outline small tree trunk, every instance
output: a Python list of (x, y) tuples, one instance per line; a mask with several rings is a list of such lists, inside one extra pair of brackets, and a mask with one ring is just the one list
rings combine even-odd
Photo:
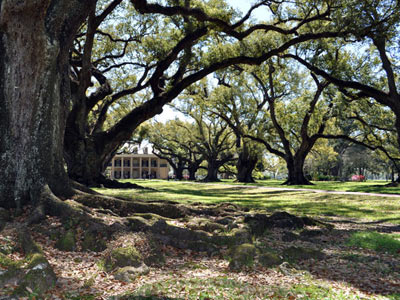
[(215, 182), (220, 181), (218, 178), (218, 172), (219, 166), (214, 164), (213, 162), (208, 162), (207, 172), (207, 176), (205, 177), (203, 181), (208, 182)]
[(236, 177), (238, 182), (249, 183), (255, 182), (253, 176), (252, 178), (252, 173), (256, 166), (257, 162), (258, 161), (257, 156), (252, 155), (246, 151), (242, 151), (240, 154), (236, 165), (238, 172)]
[(175, 169), (174, 170), (175, 179), (180, 180), (184, 179), (183, 178), (183, 173), (184, 169), (183, 167), (179, 167)]
[(190, 181), (194, 181), (196, 180), (196, 176), (195, 175), (198, 169), (198, 167), (194, 166), (190, 167), (189, 165), (188, 169), (189, 175), (189, 179)]

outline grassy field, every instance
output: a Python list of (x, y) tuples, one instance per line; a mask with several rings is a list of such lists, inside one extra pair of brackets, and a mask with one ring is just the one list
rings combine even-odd
[(378, 180), (362, 182), (352, 182), (330, 181), (314, 181), (312, 185), (304, 185), (282, 186), (283, 180), (260, 180), (255, 183), (247, 184), (237, 183), (232, 180), (224, 180), (220, 182), (226, 184), (243, 185), (254, 186), (277, 187), (281, 188), (284, 187), (296, 188), (307, 189), (315, 189), (333, 191), (357, 192), (372, 193), (395, 194), (400, 194), (400, 187), (391, 187), (385, 186), (390, 182), (388, 181)]
[[(258, 183), (259, 186), (249, 187), (227, 185), (226, 181), (221, 184), (211, 184), (153, 180), (138, 180), (133, 182), (155, 190), (111, 189), (98, 189), (96, 191), (112, 196), (149, 201), (154, 200), (168, 200), (183, 203), (192, 203), (196, 202), (209, 203), (219, 203), (228, 202), (251, 208), (261, 208), (270, 211), (286, 211), (296, 214), (301, 214), (315, 216), (335, 216), (374, 221), (390, 222), (400, 224), (400, 198), (359, 195), (351, 195), (320, 193), (312, 191), (296, 191), (280, 190), (279, 182), (270, 181)], [(368, 191), (380, 193), (389, 188), (383, 188), (384, 182), (348, 183), (337, 183), (321, 182), (311, 187), (318, 189), (330, 190), (355, 191), (364, 192)], [(262, 186), (276, 187), (278, 189), (266, 189)], [(400, 188), (391, 188), (393, 193)], [(377, 188), (379, 183), (381, 187)]]

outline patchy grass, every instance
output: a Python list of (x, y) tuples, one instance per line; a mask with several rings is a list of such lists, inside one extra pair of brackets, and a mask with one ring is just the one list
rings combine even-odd
[(311, 191), (298, 191), (274, 189), (266, 189), (262, 187), (248, 187), (199, 183), (195, 184), (182, 182), (153, 180), (138, 180), (133, 182), (146, 187), (152, 188), (155, 190), (112, 189), (98, 188), (97, 191), (107, 195), (147, 201), (154, 200), (165, 200), (174, 201), (182, 203), (192, 203), (199, 202), (213, 204), (228, 202), (251, 208), (262, 208), (271, 212), (284, 210), (294, 214), (318, 216), (336, 216), (374, 221), (382, 221), (400, 224), (400, 198), (388, 197), (382, 197), (363, 195), (346, 195), (340, 194), (318, 193)]
[(88, 294), (81, 294), (77, 296), (72, 295), (68, 293), (66, 293), (65, 298), (65, 300), (96, 300), (96, 295)]
[[(297, 215), (336, 216), (328, 221), (335, 225), (333, 229), (307, 227), (307, 231), (321, 232), (314, 236), (303, 235), (303, 231), (296, 231), (294, 241), (286, 240), (287, 231), (273, 227), (265, 234), (252, 240), (257, 249), (267, 249), (281, 257), (287, 248), (299, 247), (321, 251), (325, 257), (306, 258), (267, 268), (257, 264), (234, 273), (229, 267), (229, 247), (222, 247), (220, 253), (212, 256), (191, 250), (183, 250), (160, 244), (158, 249), (165, 258), (165, 264), (158, 267), (149, 267), (149, 273), (136, 278), (131, 282), (122, 282), (113, 277), (113, 273), (104, 271), (104, 260), (111, 250), (131, 244), (142, 254), (149, 253), (150, 241), (145, 233), (121, 232), (108, 242), (108, 248), (102, 252), (64, 252), (54, 247), (56, 242), (50, 237), (61, 225), (61, 219), (51, 216), (40, 224), (31, 225), (32, 236), (43, 250), (59, 279), (57, 285), (44, 299), (86, 300), (99, 299), (137, 300), (232, 299), (347, 300), (399, 300), (400, 270), (398, 265), (400, 236), (399, 226), (382, 222), (400, 223), (400, 198), (357, 195), (345, 195), (321, 193), (310, 191), (291, 191), (258, 187), (246, 187), (223, 184), (194, 184), (151, 180), (135, 182), (155, 190), (96, 189), (105, 194), (146, 201), (165, 200), (187, 203), (219, 204), (229, 202), (245, 206), (251, 210), (262, 208), (271, 212), (285, 210)], [(0, 234), (0, 243), (7, 242), (8, 247), (0, 247), (0, 269), (20, 260), (19, 248), (14, 246), (18, 219), (12, 224), (8, 224)], [(93, 211), (95, 216), (110, 224), (120, 219)], [(184, 218), (174, 221), (174, 225), (188, 228), (189, 219)], [(25, 299), (38, 299), (33, 293)], [(376, 232), (389, 232), (392, 234), (380, 234)], [(364, 222), (360, 219), (367, 219), (372, 222)], [(357, 218), (356, 222), (348, 218)]]
[(394, 254), (400, 254), (400, 241), (389, 235), (376, 232), (371, 232), (365, 231), (367, 232), (356, 232), (351, 235), (348, 241), (348, 246), (354, 246), (372, 250), (384, 252), (388, 252)]
[[(209, 299), (218, 300), (235, 299), (239, 300), (256, 299), (299, 299), (318, 300), (322, 299), (329, 300), (336, 300), (369, 299), (353, 293), (344, 292), (330, 287), (316, 285), (311, 283), (310, 285), (296, 285), (289, 289), (275, 286), (257, 286), (250, 283), (237, 281), (224, 276), (225, 277), (216, 277), (207, 279), (201, 278), (192, 278), (188, 280), (184, 280), (174, 279), (147, 284), (141, 287), (134, 293), (126, 295), (119, 300), (128, 300), (151, 299), (155, 300), (164, 299), (182, 299), (205, 300)], [(385, 299), (377, 296), (375, 299)]]

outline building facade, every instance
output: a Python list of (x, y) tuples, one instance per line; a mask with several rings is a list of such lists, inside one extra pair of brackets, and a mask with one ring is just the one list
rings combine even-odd
[(152, 154), (142, 153), (144, 154), (119, 154), (114, 156), (108, 167), (106, 172), (108, 176), (112, 179), (156, 179), (168, 179), (169, 167), (168, 163), (166, 160), (158, 158), (156, 155)]

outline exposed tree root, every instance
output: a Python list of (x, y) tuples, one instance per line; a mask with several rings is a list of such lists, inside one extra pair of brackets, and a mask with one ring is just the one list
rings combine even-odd
[(171, 218), (179, 218), (184, 217), (187, 213), (186, 208), (182, 205), (175, 205), (167, 203), (155, 203), (153, 202), (149, 203), (137, 201), (131, 201), (113, 198), (104, 196), (90, 195), (79, 193), (74, 198), (75, 201), (92, 208), (108, 209), (122, 217), (127, 216), (134, 213), (154, 213), (164, 217)]
[[(24, 258), (11, 264), (9, 260), (4, 260), (5, 265), (0, 266), (1, 272), (0, 283), (0, 290), (5, 291), (9, 289), (8, 285), (14, 285), (13, 289), (8, 291), (11, 297), (7, 298), (0, 297), (2, 299), (19, 299), (21, 297), (26, 295), (27, 291), (32, 290), (40, 294), (44, 293), (53, 287), (56, 283), (57, 278), (51, 266), (42, 250), (33, 240), (26, 226), (21, 224), (17, 229), (18, 236), (17, 239), (17, 246), (24, 255)], [(5, 257), (0, 251), (0, 256)]]
[[(46, 215), (58, 216), (62, 225), (43, 232), (46, 236), (57, 236), (56, 249), (63, 251), (95, 251), (100, 252), (106, 249), (108, 244), (113, 238), (117, 238), (121, 232), (143, 232), (146, 238), (153, 241), (158, 245), (166, 245), (181, 249), (189, 249), (193, 251), (206, 253), (211, 256), (217, 255), (221, 256), (226, 255), (228, 249), (232, 250), (244, 245), (254, 247), (253, 242), (265, 234), (270, 227), (278, 227), (287, 230), (302, 229), (306, 226), (318, 226), (324, 229), (331, 229), (323, 223), (309, 218), (294, 216), (284, 212), (268, 215), (261, 211), (251, 213), (237, 205), (226, 203), (215, 205), (196, 204), (184, 205), (172, 202), (148, 202), (123, 200), (92, 193), (85, 193), (79, 186), (74, 185), (80, 189), (74, 191), (74, 198), (63, 201), (54, 195), (48, 186), (43, 189), (39, 204), (30, 215), (26, 223), (31, 224), (43, 221), (42, 227), (46, 227)], [(20, 231), (20, 243), (24, 253), (39, 253), (41, 249), (36, 249), (27, 229)], [(147, 266), (157, 262), (157, 255), (150, 257)], [(46, 259), (46, 266), (49, 266), (49, 279), (53, 280), (51, 268)], [(62, 244), (68, 237), (71, 245)], [(311, 234), (323, 232), (314, 230)], [(301, 234), (294, 235), (298, 238), (302, 238)], [(155, 252), (160, 251), (156, 246)]]
[[(93, 210), (84, 205), (73, 200), (62, 200), (53, 194), (48, 186), (45, 186), (42, 191), (39, 204), (30, 215), (26, 222), (27, 225), (38, 223), (46, 218), (47, 215), (60, 217), (64, 226), (74, 226), (83, 225), (82, 227), (86, 228), (87, 233), (93, 236), (98, 236), (100, 235), (106, 238), (110, 238), (112, 234), (118, 231), (123, 231), (128, 229), (121, 223), (116, 223), (111, 225), (104, 223), (104, 220), (95, 216)], [(100, 195), (89, 194), (75, 189), (74, 193), (80, 197), (87, 197), (108, 198)]]
[[(221, 246), (230, 246), (243, 243), (251, 243), (253, 235), (262, 235), (266, 229), (271, 227), (296, 228), (302, 228), (306, 225), (324, 225), (321, 223), (308, 218), (299, 218), (283, 212), (269, 216), (262, 214), (250, 214), (236, 205), (227, 203), (216, 205), (186, 205), (171, 203), (131, 201), (114, 198), (97, 194), (89, 194), (80, 190), (75, 190), (75, 195), (72, 200), (63, 201), (54, 195), (46, 185), (42, 192), (40, 203), (31, 214), (26, 224), (37, 223), (45, 219), (47, 214), (60, 217), (63, 223), (73, 227), (80, 226), (93, 236), (101, 235), (107, 240), (117, 231), (142, 231), (151, 233), (159, 242), (178, 248), (189, 249), (200, 252), (204, 251), (211, 255), (218, 253)], [(114, 217), (114, 224), (105, 224), (102, 218), (96, 217), (96, 212)], [(178, 223), (187, 224), (183, 227), (170, 224), (166, 221), (176, 219)]]
[(98, 193), (92, 189), (76, 181), (72, 180), (70, 180), (71, 186), (76, 191), (80, 191), (89, 194), (97, 195), (101, 195), (102, 194)]
[(82, 209), (76, 209), (73, 205), (61, 200), (61, 199), (54, 195), (48, 185), (43, 186), (43, 187), (38, 200), (38, 204), (27, 221), (28, 224), (37, 223), (44, 219), (46, 216), (46, 214), (57, 216), (64, 218), (75, 217), (77, 214), (82, 215), (85, 211)]

